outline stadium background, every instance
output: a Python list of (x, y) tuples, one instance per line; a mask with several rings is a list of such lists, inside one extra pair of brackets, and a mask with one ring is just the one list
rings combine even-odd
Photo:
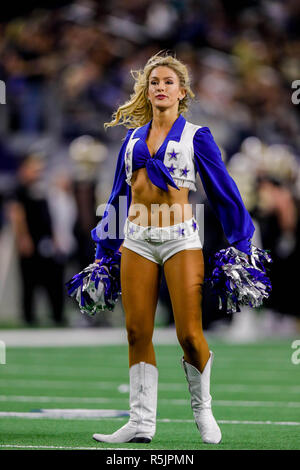
[[(300, 174), (299, 105), (293, 97), (293, 83), (300, 78), (300, 7), (298, 1), (185, 1), (113, 0), (109, 2), (30, 2), (17, 6), (12, 3), (0, 15), (0, 78), (6, 85), (6, 101), (0, 107), (0, 337), (6, 344), (6, 365), (0, 365), (0, 398), (1, 448), (36, 447), (94, 447), (90, 437), (95, 428), (112, 431), (124, 417), (96, 420), (98, 415), (77, 417), (75, 433), (72, 415), (68, 419), (29, 413), (37, 409), (65, 409), (128, 409), (127, 347), (121, 298), (114, 313), (107, 312), (92, 319), (83, 317), (65, 292), (63, 283), (91, 261), (95, 250), (89, 234), (97, 222), (96, 207), (107, 200), (111, 189), (116, 157), (125, 130), (119, 127), (104, 131), (103, 124), (132, 91), (131, 70), (139, 69), (152, 54), (164, 49), (172, 51), (188, 65), (196, 98), (186, 118), (196, 124), (209, 126), (256, 225), (255, 244), (270, 250), (274, 261), (271, 268), (273, 293), (262, 309), (245, 309), (232, 317), (219, 311), (209, 289), (205, 290), (203, 318), (208, 340), (216, 355), (212, 387), (216, 418), (223, 424), (224, 443), (221, 448), (299, 448), (300, 402), (300, 365), (292, 361), (293, 345), (300, 338), (298, 288)], [(157, 313), (155, 340), (160, 371), (158, 429), (152, 448), (204, 448), (193, 425), (184, 378), (179, 364), (180, 350), (177, 344), (167, 289), (163, 281)], [(25, 318), (21, 284), (31, 278), (30, 269), (20, 263), (18, 251), (22, 249), (16, 221), (16, 203), (23, 204), (20, 182), (24, 184), (24, 162), (29, 156), (38, 163), (32, 187), (44, 202), (36, 211), (38, 221), (47, 213), (45, 233), (39, 233), (41, 224), (33, 224), (42, 260), (40, 267), (47, 290), (34, 288), (35, 316)], [(205, 200), (205, 196), (198, 178), (198, 192), (190, 195), (191, 203), (204, 203), (204, 232), (206, 265), (208, 270), (210, 254), (227, 245), (221, 229)]]

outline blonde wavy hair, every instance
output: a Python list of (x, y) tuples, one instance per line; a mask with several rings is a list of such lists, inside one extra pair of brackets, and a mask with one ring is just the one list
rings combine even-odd
[(130, 95), (130, 99), (122, 105), (113, 113), (111, 121), (104, 123), (104, 129), (118, 125), (123, 125), (128, 128), (134, 128), (142, 126), (151, 120), (153, 116), (151, 104), (147, 97), (149, 82), (149, 77), (152, 70), (159, 66), (166, 66), (174, 70), (179, 79), (180, 86), (185, 89), (186, 93), (185, 97), (180, 101), (178, 110), (179, 114), (188, 112), (188, 101), (195, 96), (190, 86), (190, 79), (187, 67), (175, 57), (164, 51), (160, 51), (149, 59), (144, 68), (139, 70), (131, 70), (131, 74), (135, 81), (134, 88), (134, 93)]

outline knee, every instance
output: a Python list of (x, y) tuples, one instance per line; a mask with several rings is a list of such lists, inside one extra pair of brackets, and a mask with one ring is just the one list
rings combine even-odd
[(134, 325), (129, 325), (131, 326), (127, 326), (127, 336), (129, 345), (132, 346), (136, 345), (138, 343), (144, 343), (146, 344), (152, 340), (152, 331), (146, 329), (142, 326)]
[(201, 346), (201, 343), (204, 338), (202, 330), (198, 333), (190, 332), (179, 336), (178, 339), (181, 346), (184, 351), (190, 355), (194, 355), (193, 354), (198, 352)]

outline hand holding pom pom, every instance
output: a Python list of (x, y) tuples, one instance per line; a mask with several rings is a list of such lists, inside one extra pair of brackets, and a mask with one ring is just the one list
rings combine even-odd
[(108, 310), (112, 311), (118, 299), (118, 296), (121, 292), (120, 281), (120, 265), (121, 253), (115, 253), (111, 252), (103, 257), (101, 260), (97, 260), (67, 282), (66, 285), (70, 297), (74, 297), (77, 301), (81, 312), (93, 316), (99, 311)]
[(211, 278), (209, 280), (212, 286), (214, 292), (219, 298), (219, 308), (225, 305), (227, 313), (231, 313), (240, 312), (240, 305), (248, 305), (252, 307), (258, 307), (262, 305), (264, 298), (268, 298), (271, 290), (271, 283), (266, 274), (265, 262), (272, 262), (271, 258), (266, 250), (262, 250), (252, 245), (252, 252), (250, 256), (231, 246), (216, 253), (214, 257), (214, 267)]

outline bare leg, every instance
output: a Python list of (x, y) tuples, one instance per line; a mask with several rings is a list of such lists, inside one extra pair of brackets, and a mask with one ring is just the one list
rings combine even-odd
[(204, 277), (204, 262), (202, 250), (195, 249), (193, 250), (183, 250), (177, 253), (167, 260), (164, 265), (164, 271), (171, 299), (177, 335), (179, 341), (184, 352), (184, 359), (202, 372), (210, 356), (209, 349), (203, 333), (202, 324), (202, 289)]
[(129, 347), (129, 367), (140, 362), (144, 362), (156, 366), (155, 354), (152, 341), (155, 313), (157, 305), (159, 290), (161, 270), (160, 266), (126, 247), (122, 247), (121, 268), (121, 278), (122, 300), (126, 318), (126, 325)]

